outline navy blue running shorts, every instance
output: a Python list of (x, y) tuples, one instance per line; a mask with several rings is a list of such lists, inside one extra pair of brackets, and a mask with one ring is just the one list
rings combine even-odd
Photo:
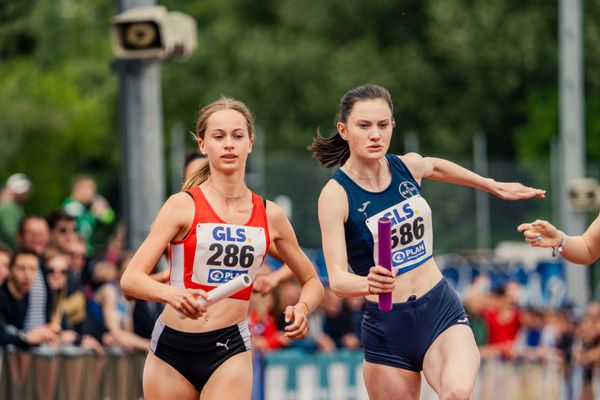
[(458, 324), (470, 325), (466, 314), (458, 295), (443, 277), (434, 287), (421, 297), (414, 300), (401, 303), (394, 303), (391, 311), (385, 312), (379, 311), (377, 302), (366, 301), (362, 329), (365, 360), (372, 363), (391, 366), (418, 372), (422, 370), (424, 356), (431, 345), (438, 336), (451, 326)]

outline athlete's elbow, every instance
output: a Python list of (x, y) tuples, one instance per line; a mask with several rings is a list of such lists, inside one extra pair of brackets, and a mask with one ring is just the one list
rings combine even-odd
[(122, 291), (125, 296), (131, 296), (134, 285), (133, 278), (132, 280), (131, 274), (125, 272), (122, 276), (120, 280), (120, 284), (121, 288)]
[(344, 285), (338, 281), (331, 279), (329, 281), (329, 287), (334, 294), (339, 297), (349, 297), (348, 292), (344, 289)]

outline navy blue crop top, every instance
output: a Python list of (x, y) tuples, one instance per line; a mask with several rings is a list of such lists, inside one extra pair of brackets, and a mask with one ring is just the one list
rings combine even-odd
[(351, 270), (358, 275), (366, 276), (373, 265), (377, 265), (377, 222), (382, 216), (392, 220), (392, 267), (398, 275), (420, 266), (432, 257), (432, 228), (430, 207), (420, 193), (420, 187), (402, 160), (395, 155), (387, 154), (386, 159), (391, 169), (392, 180), (388, 187), (381, 192), (370, 192), (357, 185), (341, 168), (331, 177), (342, 186), (347, 194), (349, 210), (348, 218), (344, 224), (348, 263)]

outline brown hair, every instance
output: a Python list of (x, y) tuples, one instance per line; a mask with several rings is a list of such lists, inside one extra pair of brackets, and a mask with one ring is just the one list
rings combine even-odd
[(25, 249), (17, 249), (12, 255), (10, 262), (9, 268), (12, 270), (15, 265), (18, 258), (23, 255), (30, 255), (35, 257), (38, 261), (38, 268), (39, 266), (39, 258), (37, 254), (33, 251)]
[(12, 257), (13, 252), (11, 248), (6, 244), (2, 242), (0, 242), (0, 253), (3, 253), (7, 255), (9, 259), (9, 261)]
[[(339, 132), (329, 137), (323, 137), (318, 130), (317, 135), (308, 147), (314, 158), (325, 167), (330, 168), (338, 165), (342, 166), (346, 161), (350, 155), (350, 150), (347, 141), (342, 138)], [(366, 84), (351, 89), (341, 98), (335, 123), (339, 122), (346, 123), (355, 103), (362, 100), (368, 100), (383, 99), (389, 106), (393, 114), (393, 105), (390, 94), (387, 89), (377, 85), (371, 84)]]
[[(204, 139), (207, 126), (207, 121), (209, 117), (217, 111), (226, 110), (233, 110), (237, 111), (244, 116), (250, 138), (254, 137), (254, 119), (248, 107), (242, 102), (232, 98), (223, 97), (215, 101), (204, 107), (199, 111), (196, 123), (195, 135), (196, 140)], [(210, 166), (207, 158), (205, 164), (188, 179), (184, 184), (182, 188), (183, 191), (187, 190), (204, 182), (210, 177)]]

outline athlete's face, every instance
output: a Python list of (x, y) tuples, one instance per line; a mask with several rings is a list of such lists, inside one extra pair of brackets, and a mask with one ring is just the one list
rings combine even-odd
[(224, 171), (232, 171), (245, 168), (245, 162), (252, 148), (254, 138), (250, 137), (246, 120), (242, 114), (234, 110), (228, 109), (218, 111), (212, 114), (207, 120), (207, 124), (204, 138), (198, 140), (200, 150), (207, 156), (211, 166)]
[(346, 123), (338, 122), (337, 127), (339, 133), (348, 143), (352, 154), (362, 158), (373, 159), (379, 159), (385, 155), (389, 147), (391, 139), (393, 127), (393, 120), (391, 110), (386, 101), (382, 99), (356, 101)]

